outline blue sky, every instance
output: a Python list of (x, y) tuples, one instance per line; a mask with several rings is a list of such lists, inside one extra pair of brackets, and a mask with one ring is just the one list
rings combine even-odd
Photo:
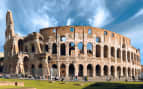
[(142, 60), (141, 62), (143, 65), (143, 55), (142, 57), (143, 51), (143, 39), (142, 41), (143, 33), (143, 0), (0, 0), (0, 34), (1, 32), (0, 39), (0, 51), (3, 51), (3, 45), (5, 41), (5, 27), (6, 29), (5, 23), (5, 19), (6, 13), (8, 9), (12, 11), (15, 24), (15, 32), (18, 34), (23, 36), (34, 31), (38, 32), (40, 28), (55, 26), (74, 25), (86, 25), (107, 29), (114, 32), (119, 33), (130, 38), (133, 46), (140, 49), (141, 51)]

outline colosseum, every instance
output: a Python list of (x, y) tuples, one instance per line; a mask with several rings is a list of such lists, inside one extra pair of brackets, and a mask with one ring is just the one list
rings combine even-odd
[(131, 40), (128, 38), (114, 32), (103, 29), (87, 26), (70, 26), (52, 27), (40, 29), (40, 32), (34, 32), (22, 37), (14, 32), (14, 23), (11, 11), (8, 11), (6, 17), (6, 30), (5, 34), (6, 40), (4, 47), (4, 56), (5, 54), (4, 63), (4, 73), (9, 74), (19, 74), (30, 75), (34, 77), (39, 76), (43, 78), (56, 78), (54, 77), (63, 78), (66, 80), (70, 80), (75, 79), (82, 80), (86, 77), (90, 80), (105, 80), (109, 79), (116, 80), (122, 80), (129, 79), (127, 80), (139, 79), (141, 71), (140, 56), (140, 50), (135, 48), (131, 44)]

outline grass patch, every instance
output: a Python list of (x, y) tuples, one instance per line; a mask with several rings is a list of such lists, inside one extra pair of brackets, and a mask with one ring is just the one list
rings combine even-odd
[[(50, 82), (46, 80), (26, 80), (10, 79), (0, 79), (0, 81), (12, 81), (17, 82), (19, 81), (24, 82), (25, 86), (23, 87), (33, 87), (39, 89), (143, 89), (143, 82), (62, 82), (58, 81), (54, 82)], [(18, 88), (20, 87), (8, 86), (0, 86), (0, 89), (13, 88)]]

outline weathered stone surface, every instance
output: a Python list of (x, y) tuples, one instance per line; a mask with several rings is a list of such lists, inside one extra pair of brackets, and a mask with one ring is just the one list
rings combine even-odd
[(140, 51), (132, 46), (129, 38), (123, 36), (114, 32), (103, 29), (87, 26), (73, 26), (53, 27), (41, 29), (39, 33), (35, 32), (23, 37), (19, 36), (14, 33), (14, 23), (12, 19), (12, 13), (8, 11), (7, 15), (7, 19), (6, 40), (4, 48), (5, 59), (4, 62), (4, 73), (13, 74), (20, 74), (42, 78), (47, 78), (66, 80), (93, 80), (97, 79), (102, 80), (111, 80), (137, 79), (140, 75), (141, 71), (140, 58)]

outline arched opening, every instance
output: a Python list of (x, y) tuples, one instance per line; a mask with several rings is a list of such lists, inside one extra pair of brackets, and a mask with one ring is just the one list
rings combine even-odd
[(70, 55), (74, 56), (75, 52), (75, 45), (72, 41), (69, 45), (69, 55), (72, 56)]
[(80, 42), (79, 44), (78, 42), (78, 46), (79, 52), (78, 50), (78, 55), (83, 54), (84, 54), (84, 46), (82, 42)]
[[(57, 54), (57, 46), (55, 42), (52, 46), (52, 54)], [(63, 47), (64, 47), (64, 46), (63, 45)]]
[(35, 52), (35, 47), (33, 43), (31, 46), (31, 51), (34, 52)]
[(24, 52), (28, 52), (28, 47), (26, 45), (24, 48)]
[(114, 57), (115, 57), (115, 48), (113, 47), (111, 47), (111, 56)]
[(117, 75), (119, 78), (120, 80), (121, 74), (121, 67), (118, 66), (117, 69)]
[(75, 68), (73, 64), (70, 64), (69, 67), (69, 75), (70, 77), (74, 77), (75, 75)]
[(121, 58), (121, 52), (119, 48), (117, 50), (117, 58)]
[(66, 75), (66, 68), (65, 64), (62, 64), (60, 68), (60, 72), (61, 70), (60, 75), (61, 77), (65, 77)]
[(101, 76), (101, 69), (100, 65), (96, 65), (96, 76)]
[(83, 77), (83, 65), (81, 63), (79, 66), (79, 70), (78, 75), (79, 77)]
[(65, 56), (66, 54), (66, 48), (65, 44), (61, 44), (60, 50), (61, 56)]
[(40, 63), (38, 67), (39, 69), (38, 75), (39, 74), (41, 77), (43, 74), (43, 70), (42, 72), (43, 65), (41, 64)]
[(45, 51), (48, 52), (49, 50), (49, 49), (48, 45), (45, 45)]
[(132, 76), (134, 77), (135, 76), (134, 73), (134, 69), (132, 69)]
[(56, 64), (53, 64), (52, 67), (51, 71), (52, 77), (54, 77), (58, 76), (58, 69)]
[(98, 43), (102, 42), (101, 41), (100, 37), (96, 37), (96, 42)]
[(60, 39), (62, 42), (66, 42), (66, 35), (65, 37), (64, 35), (60, 37)]
[(126, 77), (126, 69), (127, 68), (123, 67), (123, 76)]
[(104, 58), (107, 58), (108, 56), (108, 46), (105, 45), (104, 48)]
[(87, 69), (87, 76), (92, 77), (93, 75), (93, 69), (91, 64), (88, 64)]
[(35, 74), (35, 65), (33, 63), (31, 67), (31, 72), (34, 77)]
[(96, 57), (101, 57), (101, 49), (100, 45), (96, 45)]
[(104, 76), (108, 76), (108, 66), (106, 64), (103, 69), (104, 69)]
[(111, 66), (111, 76), (115, 77), (113, 76), (115, 76), (114, 72), (115, 74), (115, 70), (114, 66)]
[(93, 48), (92, 43), (87, 43), (87, 55), (90, 56), (93, 54)]
[(132, 69), (128, 68), (128, 76), (131, 77), (131, 70)]
[(123, 56), (123, 61), (126, 62), (126, 52), (127, 51), (123, 50), (123, 54), (122, 58)]
[(130, 52), (128, 50), (127, 55), (128, 62), (130, 62)]
[(20, 38), (20, 40), (18, 40), (18, 44), (19, 52), (22, 52), (23, 50), (23, 42)]
[(4, 57), (1, 57), (0, 60), (0, 73), (4, 72), (3, 71), (4, 65), (3, 60), (4, 62)]
[(23, 60), (24, 66), (24, 72), (27, 73), (29, 69), (28, 68), (29, 63), (29, 59), (26, 55), (26, 57), (24, 57), (24, 62)]

